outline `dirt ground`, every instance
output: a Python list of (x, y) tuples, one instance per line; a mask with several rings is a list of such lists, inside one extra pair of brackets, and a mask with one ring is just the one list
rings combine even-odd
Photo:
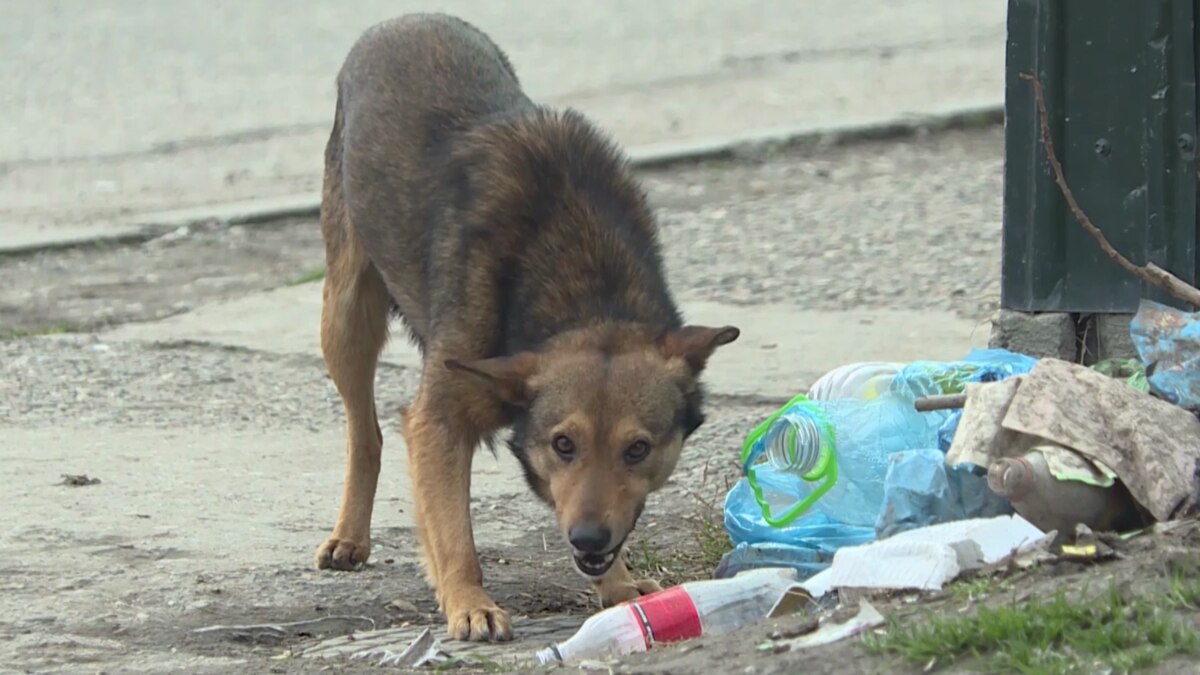
[[(421, 577), (404, 489), (396, 410), (411, 397), (419, 374), (412, 368), (384, 365), (376, 386), (385, 427), (385, 468), (376, 509), (373, 560), (359, 573), (317, 572), (310, 557), (332, 523), (341, 482), (341, 406), (318, 356), (177, 340), (158, 343), (110, 339), (108, 330), (126, 323), (152, 322), (209, 304), (292, 285), (316, 283), (323, 257), (315, 222), (299, 220), (252, 226), (199, 225), (139, 244), (51, 251), (0, 260), (0, 476), (8, 487), (0, 530), (0, 669), (28, 672), (346, 672), (373, 667), (288, 657), (313, 641), (371, 627), (440, 625), (431, 593)], [(794, 149), (778, 154), (648, 172), (643, 177), (662, 218), (669, 273), (679, 298), (739, 304), (779, 302), (807, 308), (949, 309), (974, 320), (985, 320), (998, 301), (1001, 132), (996, 128), (889, 142)], [(576, 575), (544, 510), (528, 495), (509, 457), (481, 454), (476, 461), (476, 535), (490, 592), (517, 617), (516, 631), (552, 620), (567, 632), (597, 607)], [(719, 508), (744, 434), (782, 402), (717, 394), (674, 479), (651, 503), (629, 547), (632, 564), (668, 582), (707, 577), (722, 546)], [(779, 653), (762, 646), (779, 627), (766, 625), (626, 659), (611, 670), (640, 673), (918, 672), (921, 668), (867, 653), (857, 639), (815, 650)], [(960, 615), (975, 606), (1114, 581), (1120, 584), (1153, 584), (1170, 556), (1195, 547), (1191, 530), (1132, 541), (1121, 560), (1099, 564), (1061, 563), (988, 584), (979, 597), (952, 589), (926, 597), (893, 597), (877, 601), (885, 616)], [(281, 631), (198, 630), (209, 626), (325, 620)]]

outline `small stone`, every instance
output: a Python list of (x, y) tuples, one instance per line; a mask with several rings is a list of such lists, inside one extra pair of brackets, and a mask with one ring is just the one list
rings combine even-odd
[(414, 604), (408, 601), (401, 599), (395, 599), (386, 604), (386, 608), (401, 615), (416, 615), (420, 614), (419, 608)]

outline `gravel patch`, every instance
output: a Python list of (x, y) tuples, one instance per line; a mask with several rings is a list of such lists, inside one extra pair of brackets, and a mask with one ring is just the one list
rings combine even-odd
[(794, 149), (753, 162), (716, 162), (645, 175), (646, 186), (660, 210), (668, 269), (676, 291), (682, 297), (746, 304), (785, 303), (808, 309), (885, 308), (900, 309), (951, 309), (972, 320), (986, 318), (998, 307), (1002, 194), (1003, 134), (1002, 128), (950, 132), (898, 141)]

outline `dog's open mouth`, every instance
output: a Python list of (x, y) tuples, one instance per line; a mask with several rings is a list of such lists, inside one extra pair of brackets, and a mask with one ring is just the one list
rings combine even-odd
[(613, 564), (620, 549), (618, 548), (606, 554), (588, 554), (575, 551), (573, 556), (574, 562), (578, 570), (586, 576), (593, 577), (597, 577), (601, 576), (607, 572)]

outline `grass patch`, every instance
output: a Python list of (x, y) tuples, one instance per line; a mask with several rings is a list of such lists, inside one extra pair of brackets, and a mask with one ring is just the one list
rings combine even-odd
[(664, 574), (672, 574), (673, 571), (661, 554), (650, 546), (647, 539), (643, 538), (628, 551), (627, 562), (635, 573), (640, 573), (639, 576), (652, 576)]
[(722, 519), (716, 516), (712, 506), (706, 505), (705, 510), (695, 516), (693, 534), (698, 550), (695, 558), (697, 563), (707, 567), (710, 571), (716, 567), (724, 555), (734, 548), (724, 527)]
[[(723, 524), (723, 509), (719, 506), (730, 487), (726, 486), (712, 488), (713, 496), (708, 498), (690, 490), (689, 495), (695, 504), (683, 518), (686, 530), (677, 536), (678, 545), (670, 548), (653, 546), (647, 538), (639, 538), (627, 548), (627, 561), (634, 576), (655, 578), (669, 585), (699, 579), (709, 579), (724, 555), (733, 548)], [(702, 485), (708, 482), (702, 478)]]
[(996, 579), (984, 576), (975, 576), (977, 577), (957, 581), (946, 588), (950, 595), (958, 603), (972, 602), (986, 598), (992, 593), (997, 583)]
[(288, 286), (294, 286), (306, 284), (324, 279), (326, 271), (324, 267), (319, 267), (308, 271), (289, 282)]
[(980, 607), (974, 615), (959, 617), (932, 617), (925, 621), (893, 620), (883, 635), (867, 635), (863, 645), (872, 653), (896, 655), (927, 670), (971, 658), (973, 667), (986, 672), (1061, 674), (1104, 671), (1129, 672), (1147, 667), (1174, 655), (1200, 653), (1200, 634), (1180, 618), (1176, 610), (1197, 608), (1200, 601), (1200, 581), (1174, 574), (1166, 592), (1139, 594), (1124, 592), (1112, 584), (1106, 594), (1070, 599), (1061, 591), (1052, 599), (992, 607)]
[(58, 335), (70, 332), (70, 327), (61, 324), (41, 327), (27, 328), (14, 328), (10, 329), (0, 328), (0, 340), (6, 340), (51, 335)]

